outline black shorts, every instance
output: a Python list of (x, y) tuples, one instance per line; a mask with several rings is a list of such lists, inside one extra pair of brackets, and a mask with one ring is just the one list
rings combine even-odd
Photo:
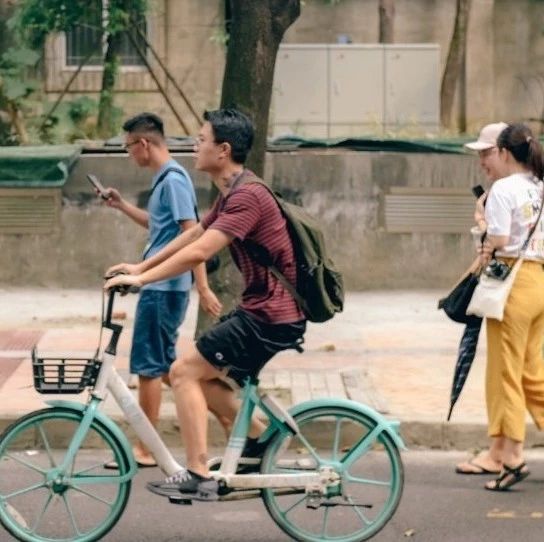
[(260, 321), (241, 309), (237, 309), (221, 319), (219, 323), (204, 333), (196, 342), (196, 348), (207, 361), (216, 368), (225, 372), (226, 376), (230, 377), (242, 386), (246, 377), (256, 377), (264, 365), (277, 353), (283, 350), (298, 347), (303, 341), (303, 337), (306, 327), (306, 321), (284, 324), (271, 324)]

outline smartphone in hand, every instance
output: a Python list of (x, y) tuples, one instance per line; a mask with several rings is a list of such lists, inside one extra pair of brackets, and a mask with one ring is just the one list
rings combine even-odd
[(472, 188), (471, 190), (473, 194), (478, 200), (485, 192), (485, 191), (482, 185), (477, 185), (473, 187)]
[(87, 174), (87, 179), (98, 193), (98, 194), (102, 199), (107, 200), (111, 197), (110, 196), (108, 192), (100, 182), (96, 176), (91, 174)]

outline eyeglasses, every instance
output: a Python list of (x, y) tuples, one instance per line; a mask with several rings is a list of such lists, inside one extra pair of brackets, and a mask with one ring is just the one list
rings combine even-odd
[(138, 140), (131, 142), (123, 144), (123, 148), (126, 150), (130, 149), (130, 147), (139, 143), (143, 140), (139, 139)]

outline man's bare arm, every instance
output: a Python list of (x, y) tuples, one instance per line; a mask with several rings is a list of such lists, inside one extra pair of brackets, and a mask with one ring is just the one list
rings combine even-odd
[(139, 286), (173, 277), (185, 272), (204, 262), (223, 248), (229, 245), (233, 240), (232, 236), (218, 230), (212, 229), (208, 229), (196, 240), (175, 253), (167, 259), (149, 269), (141, 274), (135, 275), (118, 275), (110, 279), (105, 283), (104, 288), (107, 289), (117, 285), (134, 285)]
[(188, 245), (194, 242), (202, 236), (205, 231), (199, 223), (196, 223), (189, 228), (184, 230), (183, 233), (175, 238), (152, 257), (141, 262), (141, 272), (147, 271), (166, 260)]
[(140, 277), (144, 284), (161, 280), (175, 276), (194, 268), (198, 265), (203, 263), (212, 256), (231, 243), (233, 238), (229, 235), (215, 229), (211, 229), (204, 232), (200, 238), (178, 251), (167, 259), (142, 273)]
[(204, 233), (204, 229), (198, 224), (196, 224), (185, 231), (180, 235), (175, 238), (161, 250), (150, 258), (136, 264), (122, 263), (111, 266), (106, 272), (106, 276), (119, 273), (138, 275), (165, 260), (177, 252), (182, 248), (198, 239)]
[[(218, 317), (222, 308), (222, 304), (209, 286), (205, 263), (201, 263), (194, 268), (193, 272), (197, 290), (199, 294), (200, 304), (203, 310), (214, 317)], [(198, 224), (195, 220), (185, 220), (181, 222), (181, 229), (182, 233), (189, 230)]]

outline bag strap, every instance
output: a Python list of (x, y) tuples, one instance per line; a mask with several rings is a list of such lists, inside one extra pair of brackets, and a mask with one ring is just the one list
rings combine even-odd
[[(166, 177), (169, 173), (173, 172), (177, 172), (185, 176), (185, 172), (179, 168), (173, 167), (169, 167), (160, 175), (155, 184), (150, 192), (149, 197), (150, 198), (157, 187)], [(194, 211), (198, 223), (200, 220), (196, 202), (194, 202)]]
[(541, 203), (539, 213), (537, 219), (533, 225), (530, 230), (527, 238), (523, 244), (520, 250), (520, 259), (524, 259), (526, 250), (531, 238), (535, 232), (541, 218), (544, 206), (544, 186), (543, 189)]
[[(285, 276), (274, 264), (268, 250), (263, 246), (253, 241), (247, 239), (241, 242), (246, 249), (248, 254), (251, 259), (260, 265), (267, 268), (272, 274), (283, 286), (295, 300), (303, 312), (307, 310), (307, 303), (296, 290), (295, 286), (289, 282)], [(236, 181), (233, 186), (237, 188), (243, 184), (248, 184), (253, 183), (258, 184), (266, 188), (278, 206), (285, 219), (285, 216), (274, 192), (266, 183), (256, 178), (242, 183), (242, 179), (245, 175), (245, 170)]]
[[(161, 174), (152, 188), (149, 195), (148, 200), (150, 199), (155, 190), (158, 186), (166, 177), (169, 173), (173, 172), (177, 172), (184, 176), (185, 176), (185, 172), (179, 168), (173, 167), (169, 167)], [(194, 211), (196, 218), (197, 222), (200, 222), (196, 201), (193, 203)], [(144, 259), (149, 251), (149, 247), (143, 254), (142, 258)]]

